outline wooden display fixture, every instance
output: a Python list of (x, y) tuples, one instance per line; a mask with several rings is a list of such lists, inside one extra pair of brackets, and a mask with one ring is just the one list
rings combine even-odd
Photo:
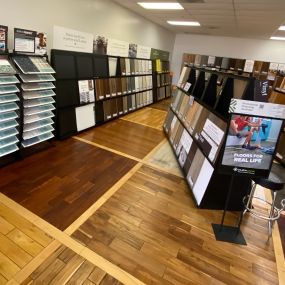
[[(153, 82), (152, 61), (147, 59), (129, 58), (86, 53), (56, 50), (51, 50), (51, 56), (52, 64), (57, 72), (58, 101), (57, 116), (57, 137), (61, 139), (66, 138), (79, 132), (123, 115), (153, 103)], [(163, 73), (162, 88), (166, 88), (165, 82), (166, 78)], [(88, 118), (88, 123), (82, 122)]]
[[(231, 181), (231, 176), (225, 175), (219, 171), (219, 166), (224, 145), (224, 137), (227, 129), (228, 111), (231, 98), (235, 98), (253, 100), (253, 94), (254, 78), (195, 67), (189, 67), (185, 66), (189, 69), (189, 75), (184, 82), (179, 79), (180, 85), (169, 110), (164, 126), (164, 130), (167, 136), (191, 190), (195, 201), (198, 207), (210, 209), (223, 209)], [(242, 210), (242, 199), (250, 189), (251, 183), (250, 179), (246, 177), (234, 177), (232, 193), (228, 209), (231, 210)], [(191, 92), (186, 92), (184, 88), (191, 81), (193, 85)]]

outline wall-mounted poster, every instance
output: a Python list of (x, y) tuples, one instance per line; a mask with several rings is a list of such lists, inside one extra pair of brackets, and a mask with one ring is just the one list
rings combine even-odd
[(151, 49), (152, 48), (144, 46), (138, 45), (137, 46), (137, 58), (139, 58), (150, 59)]
[(128, 56), (132, 58), (136, 58), (137, 56), (137, 44), (131, 44), (130, 42), (129, 47), (129, 52)]
[(285, 105), (280, 105), (276, 104), (244, 100), (232, 99), (230, 107), (231, 117), (230, 123), (228, 127), (226, 142), (221, 165), (221, 171), (228, 174), (243, 175), (254, 177), (266, 177), (269, 175), (278, 140), (285, 115)]
[(37, 32), (35, 39), (35, 53), (39, 55), (46, 55), (47, 53), (47, 34), (43, 32)]
[(108, 40), (106, 37), (100, 36), (95, 36), (95, 38), (93, 42), (93, 53), (105, 55), (107, 54), (107, 50)]
[(14, 31), (14, 50), (15, 52), (28, 53), (35, 53), (35, 39), (37, 35), (37, 32), (35, 31), (17, 28), (15, 28)]
[(109, 38), (108, 40), (107, 51), (107, 55), (115, 56), (128, 57), (129, 53), (129, 43), (120, 40), (112, 39)]
[(6, 52), (8, 48), (7, 49), (8, 33), (8, 27), (6, 26), (0, 25), (0, 53), (2, 52)]

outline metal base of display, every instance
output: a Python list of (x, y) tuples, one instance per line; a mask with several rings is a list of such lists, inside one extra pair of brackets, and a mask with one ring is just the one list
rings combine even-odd
[(231, 243), (243, 245), (247, 245), (247, 244), (244, 237), (242, 233), (238, 227), (227, 226), (219, 224), (212, 224), (212, 226), (215, 236), (216, 240), (220, 241), (229, 242)]

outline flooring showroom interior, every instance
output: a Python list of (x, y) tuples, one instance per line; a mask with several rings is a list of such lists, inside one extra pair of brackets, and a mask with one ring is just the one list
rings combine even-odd
[[(210, 223), (220, 223), (222, 211), (202, 210), (196, 207), (162, 130), (162, 125), (166, 115), (168, 101), (163, 101), (95, 128), (85, 131), (74, 137), (61, 141), (54, 141), (52, 147), (1, 169), (0, 196), (0, 284), (125, 284), (129, 285), (158, 284), (164, 285), (217, 284), (278, 284), (276, 256), (283, 250), (275, 245), (277, 226), (272, 238), (267, 243), (267, 230), (266, 223), (246, 215), (242, 225), (242, 230), (248, 246), (237, 245), (216, 241)], [(228, 213), (226, 223), (234, 223), (236, 219), (235, 213)]]

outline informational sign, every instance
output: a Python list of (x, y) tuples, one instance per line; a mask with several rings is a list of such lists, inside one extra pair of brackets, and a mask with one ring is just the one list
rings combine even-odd
[(6, 52), (8, 48), (7, 49), (8, 35), (8, 27), (6, 26), (0, 25), (0, 53), (2, 52)]
[(268, 100), (269, 84), (268, 80), (257, 80), (256, 78), (255, 82), (254, 95), (254, 101), (264, 102), (268, 102)]
[(14, 50), (15, 52), (28, 53), (35, 53), (35, 39), (37, 35), (37, 32), (35, 31), (17, 28), (15, 28), (14, 31)]
[(227, 134), (226, 143), (220, 168), (221, 172), (233, 175), (243, 175), (253, 177), (268, 177), (271, 167), (277, 144), (285, 115), (285, 105), (235, 99), (232, 99), (230, 107), (231, 119), (228, 127)]
[(208, 66), (214, 66), (215, 60), (215, 56), (209, 56), (208, 59)]
[(136, 58), (137, 56), (137, 44), (134, 44), (130, 43), (129, 46), (129, 51), (128, 56), (132, 58)]
[(153, 59), (158, 59), (168, 61), (169, 59), (169, 52), (167, 51), (160, 50), (152, 48), (151, 49), (151, 53), (150, 58)]
[(151, 49), (152, 48), (140, 45), (137, 45), (137, 58), (150, 59)]
[(115, 56), (128, 57), (129, 53), (129, 43), (127, 43), (127, 42), (114, 39), (108, 39), (107, 51), (107, 55)]
[(92, 53), (93, 51), (93, 38), (94, 38), (92, 34), (79, 31), (58, 26), (54, 26), (53, 33), (53, 48), (55, 49), (72, 51), (81, 52)]
[(94, 84), (93, 80), (80, 80), (79, 82), (78, 80), (79, 93), (80, 99), (80, 103), (88, 103), (93, 102), (95, 101), (94, 90)]

